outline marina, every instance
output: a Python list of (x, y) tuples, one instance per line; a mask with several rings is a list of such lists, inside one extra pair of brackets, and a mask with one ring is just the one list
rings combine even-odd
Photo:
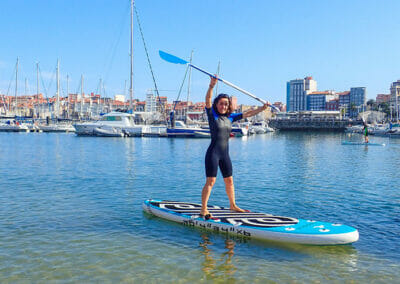
[(18, 2), (5, 0), (0, 5), (3, 36), (0, 52), (0, 283), (393, 283), (400, 282), (400, 193), (399, 189), (400, 146), (400, 86), (397, 41), (399, 1), (377, 5), (374, 0), (326, 3), (322, 1), (141, 1), (44, 1), (40, 4), (24, 0)]

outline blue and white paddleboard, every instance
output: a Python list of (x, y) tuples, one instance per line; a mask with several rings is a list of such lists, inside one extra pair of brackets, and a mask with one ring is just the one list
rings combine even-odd
[(383, 143), (375, 143), (367, 142), (369, 143), (363, 142), (356, 142), (348, 141), (344, 141), (343, 140), (342, 145), (357, 145), (374, 146), (385, 146), (385, 144)]
[(271, 215), (266, 213), (246, 212), (242, 213), (234, 212), (226, 208), (217, 206), (208, 206), (209, 211), (217, 220), (206, 220), (200, 216), (201, 204), (171, 201), (154, 200), (150, 199), (145, 201), (143, 204), (144, 211), (159, 217), (176, 222), (181, 223), (185, 226), (204, 228), (217, 232), (223, 232), (241, 236), (259, 239), (302, 244), (325, 245), (335, 245), (352, 243), (358, 240), (359, 236), (357, 229), (346, 225), (323, 222)]

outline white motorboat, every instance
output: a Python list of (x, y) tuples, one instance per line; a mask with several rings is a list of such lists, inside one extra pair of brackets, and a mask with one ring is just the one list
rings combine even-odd
[(271, 132), (275, 132), (275, 129), (271, 127), (267, 124), (266, 124), (264, 128), (265, 128), (266, 133)]
[(388, 124), (377, 124), (372, 127), (368, 128), (368, 132), (372, 135), (381, 136), (385, 136), (388, 132), (390, 129), (390, 128)]
[(248, 126), (243, 127), (236, 123), (232, 125), (232, 129), (231, 132), (235, 137), (239, 137), (246, 136), (249, 134), (249, 130)]
[(24, 124), (9, 122), (7, 123), (0, 123), (0, 131), (3, 132), (29, 132), (29, 127)]
[(211, 134), (208, 132), (209, 133), (203, 132), (199, 132), (195, 131), (194, 133), (194, 137), (197, 138), (211, 138)]
[(153, 137), (166, 136), (167, 127), (164, 125), (151, 125), (148, 127), (144, 128), (143, 132), (143, 136), (149, 137)]
[(400, 124), (393, 124), (389, 129), (387, 132), (387, 135), (392, 138), (400, 138)]
[(102, 125), (104, 126), (96, 127), (94, 130), (94, 135), (102, 137), (124, 137), (125, 135), (122, 129), (113, 127), (112, 126)]
[(265, 133), (265, 130), (262, 122), (258, 122), (254, 123), (250, 126), (249, 131), (250, 133), (255, 134), (261, 134)]
[(209, 129), (206, 129), (195, 126), (191, 127), (187, 126), (183, 121), (176, 120), (178, 121), (175, 121), (175, 127), (168, 127), (166, 132), (168, 137), (195, 137), (195, 132), (198, 133), (209, 133)]
[(43, 132), (75, 132), (75, 127), (69, 124), (50, 124), (48, 125), (39, 125), (39, 129)]
[(362, 133), (363, 131), (363, 126), (361, 125), (353, 125), (355, 126), (350, 126), (346, 127), (345, 132), (350, 133)]
[(29, 132), (42, 132), (42, 131), (39, 126), (35, 123), (30, 123), (26, 124), (27, 128), (28, 126)]
[(269, 132), (274, 132), (274, 129), (268, 126), (269, 125), (265, 122), (263, 121), (261, 122), (257, 122), (253, 123), (253, 125), (249, 128), (250, 133), (261, 134)]
[(100, 120), (87, 122), (79, 123), (74, 124), (75, 129), (77, 135), (87, 135), (91, 136), (96, 135), (95, 129), (100, 127), (101, 128), (105, 126), (112, 127), (124, 133), (128, 136), (142, 136), (144, 132), (149, 131), (150, 126), (142, 125), (135, 125), (134, 121), (134, 117), (132, 114), (121, 112), (114, 111), (109, 113), (102, 116)]

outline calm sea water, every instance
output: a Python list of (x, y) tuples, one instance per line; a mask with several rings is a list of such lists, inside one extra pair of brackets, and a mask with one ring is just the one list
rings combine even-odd
[[(143, 214), (141, 204), (145, 199), (152, 198), (199, 202), (204, 179), (204, 155), (209, 143), (207, 139), (127, 138), (108, 138), (78, 137), (73, 134), (18, 133), (0, 133), (0, 282), (86, 281), (95, 282), (213, 282), (262, 283), (270, 281), (289, 282), (341, 282), (345, 281), (394, 283), (400, 281), (400, 140), (372, 137), (370, 141), (387, 143), (386, 147), (342, 146), (341, 140), (362, 140), (358, 135), (348, 137), (344, 134), (290, 132), (231, 139), (230, 147), (238, 205), (247, 209), (301, 218), (343, 223), (356, 227), (360, 233), (360, 240), (352, 245), (340, 246), (318, 246), (290, 245), (246, 240), (186, 227)], [(228, 204), (220, 174), (209, 203), (224, 206)]]

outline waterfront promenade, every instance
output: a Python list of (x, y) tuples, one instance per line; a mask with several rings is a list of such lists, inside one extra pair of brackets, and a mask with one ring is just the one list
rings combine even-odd
[[(349, 120), (324, 118), (322, 119), (274, 119), (269, 122), (270, 126), (279, 130), (295, 130), (299, 131), (304, 130), (318, 131), (318, 130), (343, 132), (349, 125)], [(350, 122), (353, 124), (355, 122)]]

